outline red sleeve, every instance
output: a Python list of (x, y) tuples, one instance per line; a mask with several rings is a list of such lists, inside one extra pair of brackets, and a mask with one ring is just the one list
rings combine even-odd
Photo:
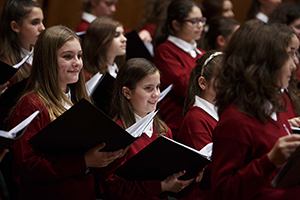
[[(47, 109), (43, 109), (45, 110), (41, 113), (33, 120), (24, 133), (22, 137), (15, 142), (12, 147), (14, 151), (15, 163), (17, 167), (18, 171), (16, 175), (20, 175), (28, 179), (51, 179), (67, 177), (83, 173), (87, 169), (83, 155), (76, 154), (62, 155), (57, 156), (53, 155), (46, 155), (34, 148), (28, 141), (32, 137), (50, 123), (49, 115)], [(10, 123), (11, 127), (13, 127), (37, 110), (39, 110), (44, 107), (44, 106), (35, 95), (30, 97), (28, 95), (18, 104), (12, 118)]]

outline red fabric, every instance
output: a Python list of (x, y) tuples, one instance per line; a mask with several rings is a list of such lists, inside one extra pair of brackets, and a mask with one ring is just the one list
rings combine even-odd
[[(12, 147), (14, 154), (14, 177), (19, 185), (20, 188), (19, 199), (43, 199), (64, 200), (66, 199), (91, 200), (95, 199), (94, 192), (94, 183), (93, 174), (90, 174), (85, 177), (83, 175), (87, 168), (84, 157), (85, 156), (77, 154), (61, 155), (46, 155), (36, 149), (30, 144), (27, 141), (50, 123), (50, 118), (46, 107), (31, 123), (20, 139), (16, 140)], [(13, 127), (37, 110), (43, 109), (44, 105), (35, 94), (26, 95), (17, 106), (10, 122), (10, 127)]]
[[(196, 106), (191, 106), (184, 119), (178, 133), (177, 140), (182, 143), (194, 148), (198, 150), (202, 149), (204, 146), (213, 141), (213, 131), (217, 125), (217, 121), (211, 116), (202, 109)], [(207, 200), (212, 198), (212, 194), (210, 188), (210, 164), (206, 169), (202, 180), (200, 185), (188, 194), (186, 197), (180, 198), (180, 200)], [(202, 185), (209, 188), (201, 189)]]
[(270, 184), (272, 179), (278, 171), (274, 164), (268, 159), (267, 154), (272, 148), (279, 138), (288, 134), (286, 128), (291, 132), (289, 124), (286, 119), (279, 114), (277, 116), (277, 122), (269, 118), (265, 124), (239, 111), (231, 104), (221, 115), (214, 132), (214, 140), (212, 160), (212, 186), (214, 198), (219, 200), (226, 199), (236, 200), (253, 199), (263, 199), (268, 200), (277, 199), (294, 199), (300, 196), (300, 186), (284, 189), (274, 189)]
[(89, 25), (90, 24), (86, 21), (82, 19), (80, 23), (79, 23), (75, 29), (75, 32), (79, 32), (86, 31)]
[(143, 27), (140, 31), (145, 30), (147, 30), (150, 34), (153, 39), (154, 35), (157, 25), (152, 23), (150, 24), (148, 24)]
[[(107, 174), (106, 173), (107, 177), (101, 177), (101, 186), (103, 186), (104, 193), (102, 194), (102, 198), (106, 200), (117, 199), (121, 199), (125, 200), (126, 199), (130, 200), (137, 199), (161, 199), (155, 196), (162, 193), (161, 188), (161, 181), (157, 180), (145, 181), (128, 181), (120, 177), (116, 176), (112, 174)], [(150, 139), (144, 132), (140, 138), (135, 141), (127, 152), (123, 159), (124, 163), (125, 162), (145, 147), (153, 141), (158, 137), (156, 128), (154, 127), (153, 133)], [(112, 171), (118, 167), (113, 163), (117, 162), (121, 164), (120, 161), (116, 160), (110, 165), (105, 168), (115, 168), (107, 171)], [(118, 124), (123, 128), (122, 122), (119, 118), (116, 122)], [(168, 129), (167, 137), (172, 138), (170, 129)]]
[(205, 52), (199, 49), (203, 54), (197, 54), (196, 58), (191, 57), (188, 53), (185, 52), (170, 41), (166, 40), (165, 42), (159, 45), (155, 51), (154, 60), (154, 64), (158, 67), (161, 72), (161, 85), (163, 89), (172, 84), (174, 85), (173, 89), (169, 93), (159, 104), (160, 111), (159, 111), (162, 118), (165, 121), (172, 131), (174, 137), (176, 137), (181, 124), (183, 119), (183, 108), (184, 100), (187, 90), (190, 74), (193, 68), (196, 64), (196, 60), (202, 56)]
[(293, 105), (293, 104), (287, 91), (285, 89), (283, 93), (283, 94), (285, 98), (286, 102), (286, 104), (285, 103), (282, 97), (281, 98), (282, 102), (284, 106), (286, 105), (285, 109), (288, 112), (284, 112), (283, 111), (282, 116), (284, 116), (287, 120), (290, 119), (297, 117), (297, 114), (294, 106)]

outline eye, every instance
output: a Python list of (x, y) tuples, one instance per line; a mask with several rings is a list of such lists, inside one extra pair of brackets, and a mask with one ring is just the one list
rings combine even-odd
[(114, 36), (115, 38), (120, 36), (120, 33), (118, 32), (116, 32)]
[(69, 54), (67, 54), (63, 56), (63, 58), (70, 59), (73, 57)]
[(30, 24), (34, 25), (38, 25), (40, 22), (40, 20), (34, 20), (30, 22), (32, 23)]
[(79, 60), (80, 59), (82, 58), (82, 54), (78, 54), (77, 56)]
[(105, 2), (106, 6), (109, 7), (113, 5), (113, 2)]

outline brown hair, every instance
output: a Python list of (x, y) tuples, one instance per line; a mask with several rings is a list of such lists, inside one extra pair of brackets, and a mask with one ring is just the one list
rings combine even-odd
[[(125, 64), (120, 70), (117, 76), (114, 89), (113, 97), (111, 105), (111, 111), (110, 115), (115, 118), (113, 119), (121, 118), (123, 125), (125, 129), (129, 127), (136, 122), (135, 120), (134, 111), (132, 106), (130, 102), (123, 94), (122, 89), (124, 85), (131, 90), (135, 89), (137, 84), (142, 80), (148, 75), (159, 71), (153, 63), (143, 58), (133, 58), (128, 60)], [(165, 135), (167, 132), (167, 125), (163, 121), (159, 119), (157, 115), (154, 118), (154, 125), (160, 135)]]

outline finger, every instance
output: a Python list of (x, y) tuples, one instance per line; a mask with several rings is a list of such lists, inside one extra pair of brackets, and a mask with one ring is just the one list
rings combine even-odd
[(173, 174), (173, 178), (176, 179), (180, 177), (186, 173), (186, 171), (184, 170), (182, 171), (181, 171), (177, 173)]
[(101, 143), (93, 148), (95, 151), (98, 151), (104, 148), (106, 145), (103, 141), (102, 143)]

